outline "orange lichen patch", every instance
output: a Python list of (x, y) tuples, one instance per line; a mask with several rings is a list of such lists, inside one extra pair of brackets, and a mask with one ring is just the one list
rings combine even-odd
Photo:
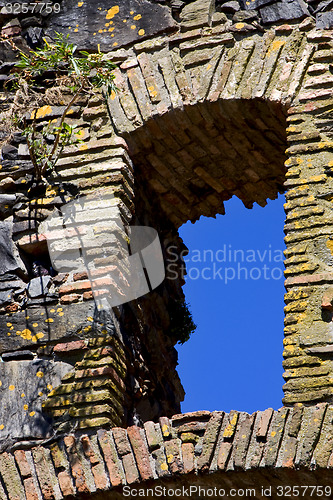
[(326, 243), (327, 248), (329, 249), (332, 255), (333, 255), (333, 240), (329, 239)]
[(28, 404), (24, 404), (23, 408), (25, 411), (28, 410)]
[(53, 318), (49, 318), (45, 320), (46, 323), (50, 323), (54, 322), (54, 319)]
[(145, 34), (145, 30), (144, 29), (140, 29), (138, 32), (139, 35), (142, 36)]
[(51, 310), (50, 308), (50, 313), (55, 313), (55, 309), (53, 307)]
[(32, 334), (31, 330), (27, 329), (25, 329), (21, 332), (20, 336), (24, 339), (29, 340), (31, 340)]
[(97, 31), (99, 32), (97, 33), (103, 33), (103, 30), (101, 29)]
[(125, 19), (124, 18), (123, 23), (126, 23), (127, 21), (127, 19)]
[(37, 377), (42, 378), (44, 375), (45, 374), (41, 371), (38, 371), (36, 374)]
[(4, 425), (2, 423), (0, 426), (0, 430), (3, 430), (4, 429)]
[(61, 317), (65, 314), (62, 312), (60, 312), (59, 315)]
[(52, 109), (50, 105), (46, 105), (44, 106), (43, 106), (37, 110), (36, 116), (35, 116), (35, 111), (32, 112), (30, 118), (33, 119), (34, 117), (37, 119), (45, 117), (46, 115), (51, 113), (52, 111)]
[(112, 19), (115, 15), (119, 13), (119, 6), (115, 5), (117, 6), (115, 6), (108, 10), (106, 15), (106, 19)]
[(235, 28), (239, 30), (240, 29), (242, 29), (245, 25), (246, 24), (240, 22), (235, 24)]
[(272, 51), (278, 51), (285, 43), (285, 41), (283, 40), (275, 40), (271, 45), (268, 50), (267, 53), (267, 57), (269, 57)]
[(75, 27), (74, 32), (78, 32), (79, 31), (77, 27), (76, 29)]
[(14, 391), (15, 389), (15, 385), (10, 385), (9, 388), (10, 391)]
[(47, 384), (47, 389), (51, 391), (53, 388), (54, 387), (50, 384)]
[(141, 19), (142, 17), (142, 15), (140, 14), (137, 15), (132, 18), (136, 21)]
[(114, 41), (113, 46), (117, 46), (118, 44), (119, 43), (115, 42)]
[(40, 397), (43, 396), (43, 392), (41, 391), (40, 390), (38, 394)]
[(2, 381), (0, 381), (0, 388), (2, 385)]
[(133, 15), (134, 13), (134, 11), (130, 11), (130, 15)]
[(116, 94), (114, 90), (112, 90), (110, 96), (111, 100), (114, 100), (116, 98)]
[(21, 396), (22, 398), (25, 397), (25, 393), (22, 393)]
[(11, 323), (7, 323), (7, 327), (11, 327), (13, 325)]
[(107, 30), (110, 32), (114, 31), (114, 29), (116, 28), (112, 27)]
[(38, 323), (34, 322), (36, 323), (32, 323), (34, 324), (32, 325), (34, 328), (38, 327)]
[(86, 319), (90, 322), (93, 322), (93, 318), (90, 316)]
[(35, 415), (35, 411), (33, 411), (29, 413), (29, 416), (34, 416)]
[(136, 25), (131, 25), (131, 29), (133, 30), (136, 29)]
[(88, 148), (87, 144), (82, 144), (80, 147), (81, 152), (83, 150), (89, 149)]
[(78, 2), (78, 7), (82, 7), (84, 3), (85, 2), (82, 1)]

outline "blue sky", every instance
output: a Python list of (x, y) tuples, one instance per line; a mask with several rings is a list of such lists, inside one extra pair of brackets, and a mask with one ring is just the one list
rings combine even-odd
[(186, 258), (188, 273), (184, 289), (197, 329), (188, 342), (177, 348), (179, 355), (178, 371), (186, 392), (185, 400), (182, 404), (182, 412), (201, 410), (238, 410), (251, 412), (271, 407), (276, 409), (281, 407), (283, 378), (282, 359), (284, 288), (282, 253), (285, 248), (283, 228), (285, 216), (283, 208), (284, 196), (280, 195), (277, 200), (271, 201), (263, 208), (255, 204), (252, 210), (246, 209), (238, 198), (234, 197), (225, 204), (226, 214), (215, 219), (202, 217), (196, 224), (187, 223), (179, 231), (190, 252)]

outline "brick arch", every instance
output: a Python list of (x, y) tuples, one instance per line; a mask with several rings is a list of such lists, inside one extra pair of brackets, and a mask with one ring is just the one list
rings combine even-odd
[(134, 165), (160, 201), (162, 209), (177, 227), (190, 218), (193, 222), (202, 215), (213, 216), (217, 213), (224, 213), (223, 202), (235, 194), (250, 208), (255, 201), (264, 206), (266, 198), (275, 198), (278, 192), (283, 190), (286, 141), (286, 112), (297, 100), (304, 74), (313, 52), (313, 47), (307, 41), (307, 34), (297, 28), (288, 32), (272, 29), (260, 35), (239, 37), (231, 33), (224, 33), (216, 27), (213, 32), (190, 32), (143, 42), (135, 46), (132, 57), (121, 63), (116, 72), (116, 83), (120, 92), (110, 97), (109, 108), (115, 134), (125, 139)]
[[(274, 198), (279, 191), (286, 190), (286, 292), (284, 357), (285, 397), (283, 401), (287, 404), (332, 399), (330, 361), (332, 340), (328, 324), (331, 317), (331, 289), (327, 290), (330, 281), (332, 215), (329, 194), (332, 141), (330, 132), (331, 78), (329, 69), (331, 32), (310, 29), (306, 20), (298, 25), (282, 25), (256, 35), (219, 32), (217, 27), (210, 31), (192, 31), (135, 44), (129, 58), (120, 62), (116, 80), (120, 93), (110, 98), (109, 108), (115, 134), (125, 140), (134, 166), (137, 186), (148, 195), (149, 200), (145, 207), (146, 221), (150, 203), (176, 228), (189, 219), (193, 221), (202, 215), (224, 214), (223, 201), (236, 193), (249, 208), (254, 201), (264, 206), (267, 198)], [(112, 57), (117, 61), (117, 53)]]

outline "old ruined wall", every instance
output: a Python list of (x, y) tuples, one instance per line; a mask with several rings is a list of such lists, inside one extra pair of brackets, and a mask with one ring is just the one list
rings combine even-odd
[[(77, 102), (68, 119), (79, 125), (84, 143), (66, 148), (44, 191), (34, 182), (33, 170), (24, 140), (16, 133), (2, 150), (0, 177), (1, 250), (0, 285), (1, 410), (0, 435), (3, 449), (23, 440), (26, 448), (50, 437), (56, 445), (52, 451), (48, 444), (22, 454), (18, 443), (3, 459), (3, 498), (24, 494), (32, 480), (36, 489), (52, 484), (55, 497), (106, 490), (120, 484), (171, 476), (180, 472), (251, 470), (261, 467), (331, 467), (331, 437), (332, 359), (332, 189), (331, 185), (332, 155), (332, 14), (326, 2), (223, 2), (200, 1), (184, 3), (137, 2), (129, 0), (119, 3), (62, 1), (60, 11), (47, 16), (20, 14), (15, 17), (8, 7), (1, 10), (2, 34), (26, 50), (57, 30), (68, 34), (81, 49), (96, 50), (97, 44), (118, 67), (115, 71), (118, 90), (105, 105), (101, 96)], [(176, 231), (184, 222), (224, 212), (223, 202), (236, 194), (248, 208), (275, 198), (279, 192), (286, 192), (286, 289), (284, 367), (286, 407), (274, 413), (228, 416), (203, 414), (175, 417), (167, 434), (168, 419), (179, 411), (184, 393), (176, 371), (175, 343), (186, 336), (188, 326), (181, 281), (168, 276), (154, 291), (108, 312), (96, 310), (88, 274), (69, 267), (66, 272), (54, 273), (40, 223), (54, 211), (82, 195), (114, 197), (125, 225), (150, 226), (158, 230), (167, 265), (170, 245), (184, 249)], [(37, 116), (39, 125), (59, 117), (68, 96), (40, 108)], [(130, 442), (120, 429), (106, 435), (92, 428), (124, 427), (160, 418), (160, 424), (146, 424), (146, 434), (134, 426), (129, 430)], [(1, 81), (6, 81), (16, 55), (3, 40)], [(121, 261), (123, 248), (119, 231), (113, 254)], [(1, 93), (2, 111), (10, 105), (11, 95)], [(98, 255), (98, 233), (91, 243), (91, 255)], [(8, 470), (20, 487), (12, 493)], [(310, 406), (303, 411), (286, 408), (296, 403)], [(78, 478), (83, 474), (89, 484), (86, 491)], [(45, 462), (49, 475), (45, 479), (40, 464)], [(65, 253), (68, 247), (60, 240), (58, 250)], [(142, 452), (150, 454), (136, 468)], [(92, 432), (93, 453), (86, 432)], [(29, 457), (29, 474), (22, 464)], [(177, 429), (183, 417), (185, 429)], [(232, 425), (226, 435), (223, 425)]]

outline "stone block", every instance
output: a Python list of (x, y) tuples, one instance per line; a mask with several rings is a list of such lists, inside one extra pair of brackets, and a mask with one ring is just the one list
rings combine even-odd
[(259, 9), (262, 20), (264, 24), (270, 24), (288, 20), (295, 20), (302, 19), (306, 17), (310, 16), (305, 3), (301, 0), (292, 0), (291, 2), (285, 1), (272, 3), (272, 4), (263, 6)]
[(211, 0), (197, 0), (186, 5), (182, 10), (180, 15), (180, 19), (182, 28), (189, 29), (199, 26), (211, 26), (212, 16), (214, 12), (214, 2)]
[[(176, 29), (177, 25), (173, 19), (168, 8), (156, 2), (152, 3), (146, 0), (125, 0), (112, 6), (108, 10), (98, 9), (99, 3), (95, 0), (78, 5), (77, 0), (68, 0), (59, 13), (51, 16), (46, 33), (52, 35), (54, 31), (68, 33), (68, 27), (71, 27), (71, 42), (79, 46), (81, 50), (87, 50), (96, 51), (98, 43), (102, 51), (107, 52), (111, 49), (118, 48), (139, 41), (143, 38), (150, 37)], [(117, 33), (117, 37), (113, 38), (114, 33)], [(126, 23), (122, 22), (125, 18)]]

